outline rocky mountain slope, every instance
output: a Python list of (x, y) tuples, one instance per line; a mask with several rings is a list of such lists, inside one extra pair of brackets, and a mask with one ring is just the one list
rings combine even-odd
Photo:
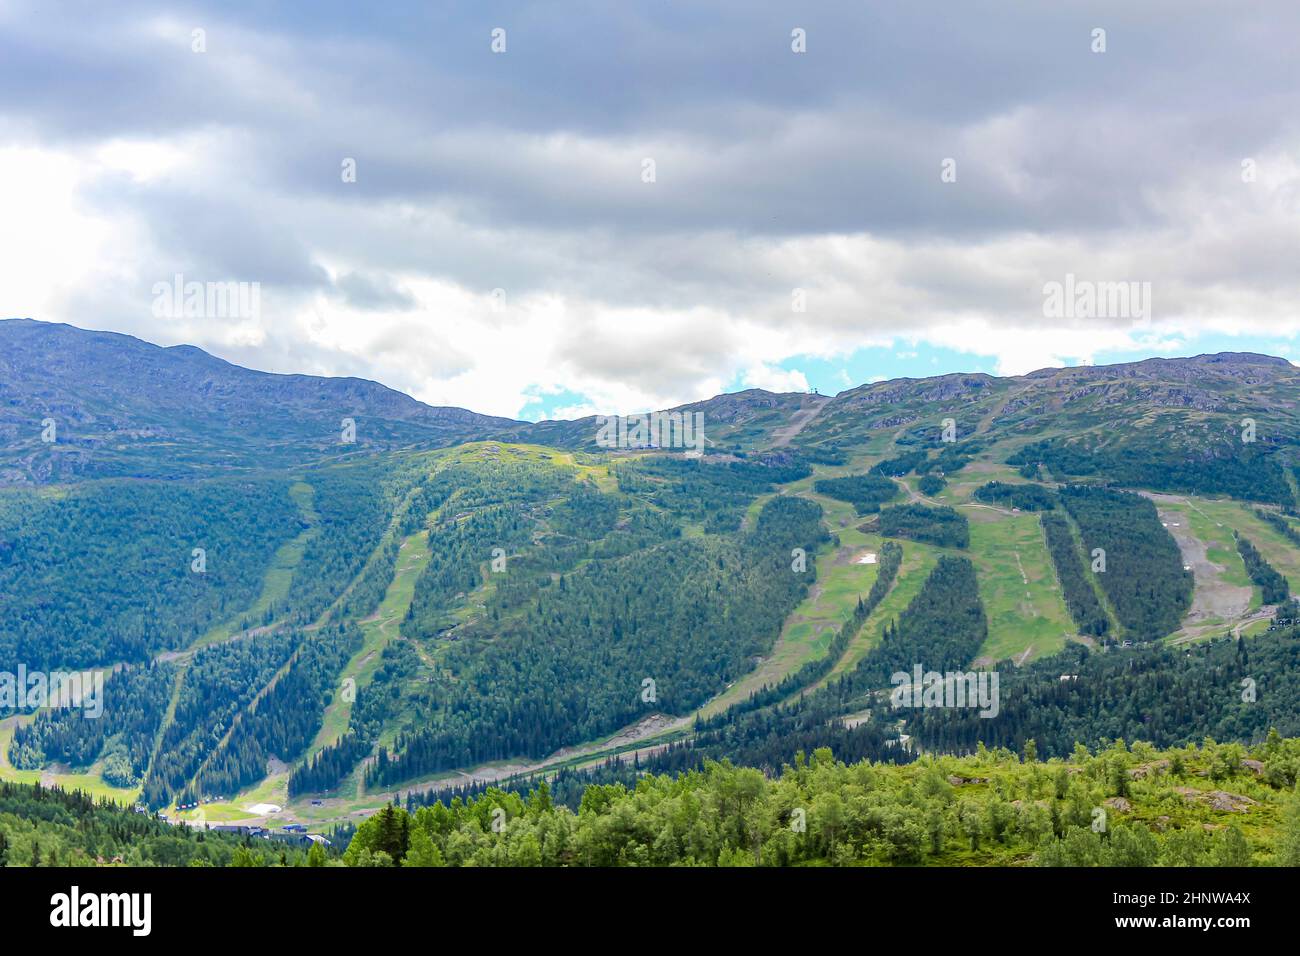
[[(187, 477), (228, 469), (273, 470), (309, 462), (399, 448), (435, 448), (486, 438), (521, 441), (597, 452), (598, 418), (528, 424), (452, 407), (432, 407), (380, 384), (360, 379), (274, 374), (240, 368), (190, 345), (162, 348), (125, 335), (86, 331), (65, 325), (14, 319), (0, 321), (0, 484), (40, 484), (86, 477)], [(859, 447), (884, 433), (911, 442), (937, 441), (946, 420), (952, 420), (958, 438), (1019, 445), (1048, 442), (1062, 466), (1069, 457), (1153, 455), (1185, 464), (1232, 457), (1258, 463), (1300, 442), (1300, 370), (1281, 358), (1244, 352), (1109, 365), (1046, 369), (1015, 377), (960, 373), (863, 385), (828, 397), (750, 389), (668, 409), (669, 414), (702, 415), (708, 451), (751, 453), (785, 445), (809, 453), (837, 453)], [(344, 418), (356, 422), (355, 443), (344, 441)], [(52, 420), (56, 442), (45, 442)]]
[[(432, 408), (394, 389), (363, 379), (271, 374), (238, 367), (191, 346), (162, 348), (125, 335), (81, 330), (68, 325), (13, 319), (0, 321), (0, 484), (44, 483), (77, 477), (130, 476), (177, 477), (229, 467), (270, 468), (320, 457), (406, 446), (437, 447), (493, 433), (509, 434), (519, 423), (457, 408)], [(345, 417), (356, 422), (355, 445), (342, 442)], [(53, 443), (42, 440), (49, 420), (54, 423)]]

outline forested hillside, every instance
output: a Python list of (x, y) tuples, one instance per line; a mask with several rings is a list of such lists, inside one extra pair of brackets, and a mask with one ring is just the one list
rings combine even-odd
[(94, 800), (79, 791), (67, 792), (60, 789), (0, 782), (0, 867), (78, 867), (100, 865), (150, 866), (205, 866), (324, 865), (324, 856), (318, 853), (313, 864), (308, 851), (285, 843), (268, 843), (259, 847), (250, 846), (246, 837), (172, 826), (148, 814), (137, 813), (111, 802)]
[(956, 710), (931, 709), (908, 717), (907, 729), (925, 746), (946, 752), (970, 752), (980, 744), (1017, 747), (1032, 737), (1044, 755), (1066, 756), (1077, 742), (1095, 747), (1109, 740), (1142, 738), (1164, 747), (1210, 738), (1227, 741), (1260, 741), (1272, 727), (1289, 736), (1300, 735), (1300, 629), (1286, 625), (1249, 641), (1226, 639), (1183, 650), (1158, 645), (1121, 653), (1092, 654), (1079, 647), (1004, 675), (1001, 712), (992, 720)]
[(4, 626), (0, 631), (0, 663), (13, 664), (22, 659), (32, 670), (70, 665), (84, 667), (145, 659), (151, 652), (188, 645), (221, 620), (253, 602), (261, 585), (263, 569), (280, 543), (299, 532), (299, 517), (284, 480), (181, 483), (149, 482), (108, 482), (88, 484), (58, 495), (12, 490), (0, 494), (0, 592), (3, 596)]
[(1144, 743), (1117, 743), (1094, 753), (1080, 747), (1068, 759), (1038, 762), (1029, 743), (1024, 755), (996, 748), (968, 758), (928, 757), (906, 767), (835, 761), (829, 750), (795, 754), (776, 777), (722, 762), (680, 776), (642, 776), (632, 788), (621, 783), (587, 785), (574, 808), (556, 804), (546, 784), (521, 794), (500, 790), (408, 811), (388, 805), (360, 826), (342, 859), (350, 866), (737, 866), (874, 865), (1201, 866), (1300, 865), (1300, 796), (1293, 788), (1300, 761), (1300, 743), (1274, 735), (1254, 750), (1212, 743), (1162, 752)]
[[(745, 391), (685, 407), (706, 417), (703, 455), (656, 447), (600, 448), (590, 421), (524, 424), (425, 406), (367, 383), (332, 384), (247, 373), (192, 353), (91, 337), (49, 385), (72, 425), (51, 449), (27, 432), (1, 431), (0, 550), (0, 672), (103, 667), (103, 718), (23, 700), (0, 680), (0, 779), (77, 787), (183, 821), (285, 819), (329, 834), (396, 800), (421, 809), (405, 851), (362, 826), (350, 859), (468, 862), (1095, 862), (1242, 859), (1235, 835), (1184, 836), (1152, 826), (1203, 769), (1224, 780), (1226, 746), (1257, 747), (1249, 795), (1265, 807), (1241, 833), (1255, 862), (1277, 861), (1275, 809), (1294, 780), (1294, 745), (1267, 740), (1269, 729), (1300, 736), (1295, 704), (1300, 533), (1293, 462), (1300, 461), (1300, 419), (1282, 399), (1300, 380), (1294, 367), (1260, 356), (1214, 356), (1104, 368), (1047, 370), (1011, 380), (970, 374), (877, 383), (827, 397)], [(1179, 757), (1185, 773), (1164, 780), (1140, 826), (1097, 838), (1071, 830), (1085, 801), (1127, 800), (1113, 767), (1141, 763), (1117, 739), (1179, 749), (1210, 737), (1220, 743)], [(106, 401), (119, 383), (88, 391), (73, 376), (102, 347), (134, 374), (228, 391), (221, 406)], [(530, 821), (532, 839), (474, 835), (492, 785), (525, 792), (545, 778), (582, 813), (566, 816), (540, 793), (508, 808)], [(998, 679), (987, 709), (942, 699), (897, 707), (891, 692), (918, 671)], [(789, 797), (808, 801), (810, 840), (788, 840)], [(1058, 770), (980, 750), (995, 747), (1072, 762), (1061, 790)], [(28, 371), (8, 382), (21, 410), (40, 411)], [(649, 839), (607, 833), (609, 814), (655, 829)], [(368, 438), (346, 443), (333, 431), (336, 412)], [(436, 809), (454, 793), (479, 799), (474, 808)], [(752, 822), (733, 794), (766, 808)]]
[(791, 548), (814, 548), (823, 534), (818, 506), (800, 498), (776, 497), (761, 510), (755, 529), (738, 538), (737, 550), (698, 540), (673, 541), (624, 557), (594, 561), (579, 573), (559, 576), (555, 585), (541, 589), (515, 625), (500, 629), (489, 644), (462, 637), (445, 658), (453, 680), (431, 694), (446, 699), (442, 712), (425, 713), (425, 728), (397, 741), (399, 753), (382, 752), (369, 777), (375, 783), (393, 783), (428, 772), (521, 754), (538, 758), (562, 745), (611, 732), (654, 710), (685, 715), (742, 673), (745, 659), (765, 651), (812, 577), (788, 570)]
[(1191, 601), (1193, 578), (1185, 569), (1176, 542), (1163, 527), (1153, 503), (1135, 494), (1088, 486), (1066, 486), (1060, 489), (1063, 505), (1078, 526), (1084, 547), (1098, 562), (1098, 580), (1114, 608), (1126, 637), (1142, 640), (1158, 639), (1175, 630)]

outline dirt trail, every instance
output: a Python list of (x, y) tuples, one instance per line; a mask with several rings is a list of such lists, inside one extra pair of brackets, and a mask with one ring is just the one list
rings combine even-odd
[(1016, 562), (1022, 581), (1026, 586), (1029, 583), (1027, 577), (1021, 558), (1020, 552), (1017, 549), (1014, 553)]
[(1183, 622), (1186, 628), (1209, 620), (1234, 621), (1247, 614), (1253, 593), (1252, 587), (1234, 585), (1223, 580), (1222, 575), (1226, 569), (1208, 559), (1206, 544), (1194, 534), (1185, 515), (1162, 505), (1173, 502), (1186, 503), (1186, 499), (1176, 496), (1144, 492), (1156, 505), (1160, 519), (1178, 544), (1184, 565), (1190, 567), (1194, 577), (1193, 603)]
[(188, 663), (198, 651), (253, 637), (265, 635), (285, 629), (288, 625), (274, 624), (268, 625), (263, 625), (236, 632), (216, 640), (201, 644), (195, 643), (184, 649), (163, 651), (155, 655), (154, 662), (178, 662)]
[(772, 448), (778, 448), (788, 446), (793, 439), (816, 418), (831, 399), (825, 396), (810, 396), (805, 399), (805, 405), (793, 414), (788, 425), (783, 428), (775, 429), (772, 434)]
[[(556, 768), (556, 765), (587, 756), (595, 757), (603, 751), (690, 726), (695, 721), (695, 714), (677, 718), (655, 713), (605, 739), (584, 746), (563, 748), (540, 761), (481, 766), (467, 770), (456, 771), (457, 776), (436, 780), (391, 791), (367, 793), (366, 800), (375, 800), (376, 808), (399, 794), (437, 792), (461, 786), (500, 782), (519, 774), (534, 774)], [(633, 753), (644, 755), (666, 748), (668, 743), (660, 743), (622, 755), (630, 760)], [(360, 813), (374, 812), (368, 809)], [(597, 761), (606, 759), (602, 755)]]
[(1231, 631), (1233, 638), (1240, 638), (1244, 628), (1250, 624), (1263, 619), (1271, 619), (1275, 614), (1279, 605), (1265, 605), (1249, 616), (1235, 624)]

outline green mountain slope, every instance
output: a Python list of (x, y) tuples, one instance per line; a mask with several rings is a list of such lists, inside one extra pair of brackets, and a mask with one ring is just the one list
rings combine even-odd
[[(976, 667), (1007, 671), (1006, 687), (1047, 695), (1014, 677), (1137, 652), (1126, 644), (1179, 646), (1262, 633), (1273, 616), (1283, 574), (1300, 580), (1300, 524), (1293, 523), (1297, 369), (1277, 358), (1235, 354), (1039, 372), (1011, 379), (972, 374), (878, 383), (829, 397), (748, 390), (669, 410), (704, 420), (705, 455), (654, 447), (602, 448), (597, 419), (530, 424), (426, 406), (374, 383), (248, 372), (189, 348), (160, 349), (128, 338), (15, 320), (0, 329), (0, 597), (0, 670), (119, 665), (105, 696), (114, 713), (89, 733), (65, 712), (40, 712), (0, 696), (0, 777), (76, 782), (155, 806), (210, 800), (203, 812), (238, 820), (264, 802), (321, 826), (395, 796), (594, 767), (619, 756), (676, 772), (722, 756), (776, 771), (797, 751), (827, 746), (841, 759), (903, 760), (897, 716), (879, 708), (895, 670)], [(931, 749), (967, 749), (1035, 725), (1014, 700), (1005, 701), (1016, 727), (954, 713), (910, 715), (904, 732)], [(1183, 722), (1258, 743), (1271, 721), (1200, 717)], [(1092, 711), (1042, 738), (1100, 741), (1115, 724)], [(1276, 631), (1259, 640), (1270, 677), (1292, 667)], [(356, 419), (357, 442), (339, 442), (340, 418)], [(43, 417), (57, 420), (58, 441), (41, 442)], [(1193, 693), (1196, 676), (1179, 677), (1180, 693)], [(1176, 716), (1162, 741), (1179, 741)]]

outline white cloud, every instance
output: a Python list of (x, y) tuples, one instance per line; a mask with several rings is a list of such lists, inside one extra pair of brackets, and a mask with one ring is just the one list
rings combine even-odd
[(788, 370), (765, 364), (761, 364), (745, 370), (743, 381), (744, 385), (749, 388), (757, 388), (779, 393), (790, 392), (805, 392), (811, 390), (804, 373), (796, 369)]
[(118, 223), (89, 211), (78, 201), (77, 191), (83, 182), (83, 166), (75, 156), (57, 150), (29, 147), (0, 148), (0, 209), (4, 209), (5, 228), (0, 229), (0, 282), (6, 315), (72, 321), (80, 318), (67, 314), (62, 305), (64, 292), (72, 288), (88, 288), (113, 279), (128, 268), (129, 250), (141, 240), (128, 223)]

